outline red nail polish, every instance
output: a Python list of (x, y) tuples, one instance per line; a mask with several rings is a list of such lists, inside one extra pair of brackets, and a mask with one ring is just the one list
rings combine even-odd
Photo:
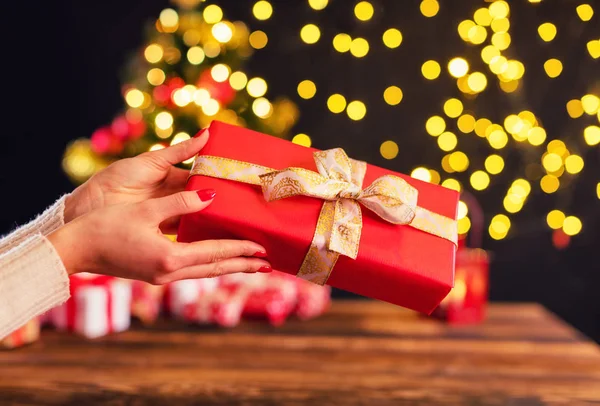
[(267, 253), (264, 251), (258, 251), (252, 255), (255, 257), (261, 258), (265, 258), (267, 257)]
[(259, 267), (258, 272), (263, 273), (268, 273), (272, 272), (272, 268), (269, 266), (264, 266), (260, 268)]
[(214, 189), (203, 189), (205, 190), (200, 190), (196, 192), (201, 201), (204, 202), (214, 199), (216, 192)]

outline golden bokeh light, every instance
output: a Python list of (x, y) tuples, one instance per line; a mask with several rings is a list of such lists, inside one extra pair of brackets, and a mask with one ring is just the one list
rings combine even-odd
[(196, 105), (201, 107), (203, 106), (211, 100), (210, 94), (206, 89), (200, 88), (195, 91), (193, 96), (194, 102)]
[(429, 170), (431, 179), (430, 182), (434, 184), (439, 184), (439, 183), (441, 179), (439, 172), (433, 169), (431, 169)]
[(170, 8), (162, 10), (159, 16), (159, 20), (162, 27), (165, 32), (174, 32), (177, 28), (179, 21), (179, 17), (176, 11)]
[(387, 140), (382, 143), (380, 147), (380, 154), (381, 154), (383, 158), (390, 160), (395, 158), (398, 154), (399, 150), (398, 144), (396, 142), (389, 140)]
[(592, 125), (590, 125), (584, 129), (584, 139), (587, 144), (591, 146), (599, 145), (600, 141), (600, 127)]
[(328, 4), (328, 0), (308, 0), (309, 6), (313, 9), (319, 11), (319, 10), (323, 10)]
[(149, 149), (149, 151), (153, 152), (154, 151), (160, 150), (165, 148), (165, 146), (157, 143), (157, 144), (152, 145)]
[(438, 2), (436, 1), (438, 0), (422, 0), (421, 4), (420, 5), (420, 10), (422, 14), (426, 17), (431, 17), (435, 16), (438, 12), (440, 7)]
[(257, 117), (263, 118), (267, 118), (271, 116), (273, 109), (272, 105), (267, 99), (263, 97), (258, 97), (260, 98), (255, 99), (252, 105), (252, 110)]
[(333, 45), (335, 50), (341, 53), (344, 53), (349, 51), (351, 47), (352, 42), (352, 38), (348, 34), (342, 33), (338, 33), (333, 39)]
[(507, 144), (508, 140), (508, 137), (506, 133), (502, 130), (493, 130), (487, 138), (489, 143), (492, 148), (496, 149), (500, 149), (504, 148)]
[(489, 176), (486, 172), (480, 170), (476, 170), (478, 171), (473, 172), (470, 177), (470, 182), (473, 189), (480, 191), (486, 189), (489, 185), (490, 181), (490, 177)]
[(214, 99), (210, 99), (203, 105), (202, 106), (202, 110), (204, 114), (208, 116), (212, 116), (216, 115), (219, 111), (220, 109), (220, 105), (218, 101)]
[(369, 51), (369, 44), (367, 40), (363, 38), (356, 38), (352, 40), (350, 47), (350, 51), (352, 55), (358, 58), (361, 58), (367, 55)]
[(492, 20), (492, 16), (491, 16), (488, 8), (480, 8), (475, 11), (474, 16), (474, 21), (479, 25), (484, 26), (488, 26), (491, 24)]
[(491, 23), (491, 28), (493, 32), (498, 33), (504, 33), (508, 31), (510, 27), (510, 22), (508, 18), (500, 18), (498, 19), (494, 19)]
[(251, 33), (249, 37), (249, 42), (251, 46), (255, 49), (262, 49), (267, 46), (268, 41), (268, 37), (266, 33), (262, 31), (258, 30)]
[(303, 133), (301, 133), (296, 135), (292, 138), (292, 142), (298, 145), (304, 146), (309, 148), (312, 144), (311, 138), (307, 135)]
[(563, 69), (563, 66), (561, 61), (555, 58), (554, 58), (547, 60), (544, 64), (544, 69), (549, 78), (554, 78), (558, 77), (561, 73)]
[(131, 107), (136, 108), (141, 107), (144, 101), (144, 95), (140, 90), (136, 89), (130, 89), (132, 90), (128, 90), (125, 94), (125, 100), (127, 104)]
[(263, 21), (268, 19), (272, 16), (273, 10), (272, 6), (269, 2), (264, 0), (260, 0), (255, 3), (252, 9), (253, 14), (256, 19)]
[(199, 46), (190, 47), (186, 55), (189, 62), (194, 65), (198, 65), (202, 63), (203, 62), (205, 58), (205, 54), (203, 49)]
[(540, 37), (543, 41), (548, 42), (552, 41), (555, 37), (557, 33), (557, 29), (555, 25), (551, 23), (547, 22), (542, 24), (538, 27), (538, 33)]
[(464, 76), (468, 73), (469, 69), (469, 64), (464, 58), (456, 57), (449, 61), (448, 66), (448, 70), (451, 75), (456, 78), (459, 78)]
[(310, 99), (315, 96), (317, 90), (316, 87), (315, 83), (310, 80), (304, 80), (298, 84), (297, 91), (299, 96), (304, 99)]
[(463, 235), (467, 233), (470, 230), (471, 226), (471, 222), (469, 218), (467, 217), (463, 217), (458, 220), (457, 225), (457, 231), (459, 235)]
[(489, 228), (489, 234), (493, 239), (500, 240), (506, 237), (510, 229), (511, 225), (510, 219), (506, 215), (502, 214), (498, 214), (492, 218)]
[(597, 113), (600, 107), (600, 99), (598, 96), (591, 94), (586, 94), (581, 98), (581, 102), (582, 106), (584, 112), (589, 115), (593, 115)]
[(249, 80), (246, 87), (248, 94), (253, 97), (257, 98), (262, 96), (266, 94), (267, 90), (267, 84), (265, 80), (259, 77), (256, 77)]
[(190, 135), (188, 133), (182, 132), (178, 132), (180, 133), (175, 134), (172, 139), (170, 145), (172, 146), (178, 144), (187, 140), (191, 139)]
[(144, 55), (146, 59), (149, 63), (158, 63), (163, 57), (164, 53), (163, 49), (160, 45), (156, 44), (150, 44), (145, 48)]
[(211, 32), (213, 36), (218, 42), (222, 43), (226, 43), (230, 41), (233, 35), (233, 32), (230, 26), (224, 22), (219, 22), (212, 26)]
[(474, 72), (468, 76), (467, 83), (468, 87), (474, 92), (478, 93), (483, 91), (487, 85), (487, 78), (483, 73), (479, 72)]
[(394, 28), (390, 28), (383, 33), (382, 39), (384, 44), (389, 48), (395, 49), (401, 45), (403, 38), (401, 33), (398, 29)]
[(588, 4), (582, 4), (578, 6), (577, 6), (576, 10), (577, 14), (581, 20), (585, 22), (589, 21), (592, 17), (594, 13), (594, 11), (592, 7)]
[(476, 120), (475, 119), (472, 115), (468, 114), (464, 114), (459, 117), (457, 121), (457, 125), (460, 131), (466, 134), (470, 133), (474, 131), (475, 127)]
[(563, 163), (561, 156), (555, 153), (548, 153), (546, 154), (545, 154), (542, 160), (543, 167), (544, 167), (546, 171), (550, 172), (554, 172), (558, 171), (562, 167)]
[(563, 224), (566, 216), (565, 215), (562, 211), (558, 210), (553, 210), (548, 213), (548, 214), (546, 218), (548, 226), (552, 229), (559, 229), (563, 227)]
[(383, 97), (386, 103), (393, 106), (398, 105), (401, 101), (403, 97), (403, 93), (401, 89), (399, 87), (395, 86), (391, 86), (387, 88), (386, 88), (384, 92)]
[(489, 5), (489, 13), (493, 19), (499, 19), (507, 17), (509, 14), (509, 6), (507, 2), (505, 1), (496, 1)]
[(213, 58), (217, 57), (220, 53), (221, 52), (221, 48), (220, 44), (216, 41), (208, 41), (204, 44), (203, 48), (204, 54), (205, 52), (206, 57)]
[(507, 32), (497, 32), (492, 35), (491, 41), (493, 46), (500, 50), (505, 50), (510, 46), (511, 42), (511, 37), (509, 33)]
[(600, 39), (596, 40), (594, 40), (588, 41), (586, 45), (588, 52), (593, 59), (597, 59), (600, 58)]
[(374, 13), (374, 9), (372, 5), (372, 4), (367, 1), (361, 1), (355, 5), (354, 9), (354, 13), (357, 19), (361, 21), (367, 21), (371, 19)]
[(450, 154), (448, 162), (453, 171), (459, 172), (463, 172), (467, 170), (469, 165), (469, 160), (466, 154), (460, 151), (457, 151)]
[(475, 130), (476, 134), (480, 137), (486, 137), (486, 132), (487, 130), (492, 124), (490, 120), (486, 118), (481, 118), (476, 121), (475, 126)]
[(508, 61), (506, 57), (502, 56), (494, 56), (490, 62), (489, 66), (492, 73), (497, 74), (501, 74), (505, 73), (508, 69)]
[(456, 148), (458, 141), (456, 135), (450, 132), (444, 132), (437, 137), (437, 142), (440, 149), (447, 152), (451, 151)]
[(451, 178), (447, 178), (449, 179), (444, 180), (441, 185), (446, 188), (460, 192), (462, 189), (460, 182), (454, 179)]
[(564, 233), (570, 236), (573, 236), (579, 233), (582, 229), (582, 223), (580, 219), (574, 216), (568, 216), (564, 219), (562, 227)]
[(425, 126), (427, 133), (433, 136), (438, 136), (443, 133), (446, 128), (446, 124), (444, 119), (439, 116), (431, 116), (426, 122)]
[(458, 24), (458, 32), (460, 36), (464, 41), (468, 41), (469, 39), (468, 34), (471, 28), (475, 26), (476, 24), (471, 20), (465, 20)]
[(487, 172), (494, 175), (501, 173), (504, 168), (504, 160), (501, 156), (494, 154), (492, 154), (486, 158), (484, 165)]
[(540, 181), (540, 186), (543, 191), (548, 194), (549, 194), (553, 193), (557, 191), (560, 185), (560, 181), (559, 180), (556, 176), (547, 174), (549, 175), (544, 175)]
[(475, 25), (469, 29), (467, 36), (469, 41), (474, 44), (481, 44), (486, 40), (487, 36), (487, 30), (483, 27), (479, 25)]
[(248, 80), (247, 76), (244, 72), (238, 71), (233, 73), (232, 73), (229, 79), (230, 84), (233, 89), (238, 91), (243, 89), (246, 87)]
[(468, 214), (468, 207), (464, 201), (460, 200), (458, 204), (457, 215), (457, 219), (461, 219), (467, 216)]
[(433, 60), (428, 60), (422, 65), (421, 70), (422, 74), (426, 79), (433, 80), (439, 77), (441, 70), (439, 63)]
[(559, 140), (553, 140), (548, 143), (547, 148), (548, 152), (556, 154), (560, 156), (562, 156), (567, 152), (567, 148), (565, 143), (563, 141)]
[(314, 44), (319, 40), (321, 35), (320, 30), (316, 25), (312, 24), (307, 24), (303, 26), (300, 32), (300, 36), (303, 41), (308, 44)]
[(364, 103), (360, 101), (356, 100), (349, 103), (346, 109), (347, 114), (350, 119), (357, 121), (363, 119), (366, 114), (366, 107)]
[(429, 170), (423, 167), (416, 167), (411, 173), (411, 177), (427, 182), (431, 182), (431, 174)]
[(217, 82), (222, 83), (220, 82), (225, 82), (229, 77), (230, 73), (230, 69), (228, 65), (222, 64), (216, 64), (218, 65), (214, 65), (211, 69), (211, 77)]
[(459, 99), (453, 98), (447, 100), (444, 104), (443, 109), (446, 115), (451, 118), (456, 118), (462, 114), (463, 110), (463, 105), (462, 103)]
[(529, 128), (527, 138), (530, 144), (536, 146), (542, 145), (545, 141), (546, 139), (546, 132), (543, 128), (539, 127), (535, 127), (530, 129)]
[(582, 171), (584, 167), (584, 162), (583, 158), (577, 155), (573, 154), (568, 156), (565, 160), (565, 168), (568, 173), (572, 174), (576, 174)]
[(330, 111), (337, 114), (342, 112), (345, 110), (346, 106), (346, 99), (340, 94), (333, 94), (328, 98), (327, 102), (327, 106)]
[(155, 124), (157, 128), (164, 130), (170, 128), (173, 124), (174, 120), (172, 115), (168, 112), (161, 112), (156, 115), (155, 120)]
[(205, 21), (209, 24), (214, 24), (222, 20), (223, 16), (223, 14), (222, 10), (219, 6), (213, 4), (206, 6), (206, 7), (203, 12), (203, 17)]
[(500, 50), (494, 46), (492, 45), (487, 45), (482, 49), (481, 53), (481, 57), (484, 62), (488, 64), (490, 64), (493, 59), (500, 56)]

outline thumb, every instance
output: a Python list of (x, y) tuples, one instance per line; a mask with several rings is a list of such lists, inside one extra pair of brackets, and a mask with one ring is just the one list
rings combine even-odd
[(150, 210), (159, 222), (173, 217), (197, 212), (202, 210), (208, 206), (213, 200), (217, 192), (212, 189), (204, 189), (196, 191), (185, 191), (147, 201), (149, 205)]

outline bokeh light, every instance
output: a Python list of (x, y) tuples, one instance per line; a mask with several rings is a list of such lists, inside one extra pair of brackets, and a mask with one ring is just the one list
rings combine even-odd
[(320, 30), (316, 25), (312, 24), (308, 24), (303, 26), (300, 32), (301, 39), (308, 44), (314, 44), (319, 40), (321, 35)]
[(353, 101), (349, 103), (348, 104), (347, 109), (346, 109), (348, 117), (353, 120), (358, 121), (356, 120), (361, 120), (366, 114), (366, 107), (364, 103), (360, 101)]
[(340, 94), (333, 94), (328, 98), (327, 102), (327, 106), (330, 111), (334, 113), (340, 113), (344, 111), (346, 107), (346, 101), (345, 97)]
[(390, 28), (384, 32), (382, 39), (383, 39), (383, 43), (389, 48), (396, 48), (400, 46), (402, 42), (403, 38), (401, 33), (398, 29), (394, 28)]
[(421, 71), (423, 76), (427, 79), (431, 80), (435, 79), (439, 76), (441, 72), (441, 68), (438, 62), (437, 62), (433, 60), (427, 60), (422, 66)]
[(371, 19), (374, 13), (374, 9), (372, 5), (367, 1), (361, 1), (355, 5), (354, 10), (354, 11), (356, 18), (362, 21), (367, 21)]
[(403, 97), (403, 93), (401, 89), (399, 87), (395, 86), (391, 86), (385, 89), (383, 96), (386, 103), (393, 106), (399, 104), (401, 101)]
[(317, 89), (316, 90), (316, 85), (310, 80), (304, 80), (298, 84), (297, 91), (300, 97), (304, 99), (310, 99), (315, 96)]
[(260, 0), (255, 3), (252, 9), (253, 14), (257, 20), (267, 20), (272, 16), (273, 10), (272, 6), (269, 2), (264, 0)]
[(380, 147), (380, 154), (381, 154), (383, 158), (390, 160), (395, 158), (398, 154), (399, 150), (399, 148), (396, 142), (389, 140), (387, 140), (382, 143)]

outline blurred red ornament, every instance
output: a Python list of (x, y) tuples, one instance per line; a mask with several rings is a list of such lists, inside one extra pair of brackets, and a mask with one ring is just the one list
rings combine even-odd
[(114, 134), (109, 127), (102, 127), (94, 132), (91, 137), (91, 146), (93, 151), (98, 154), (117, 154), (121, 152), (123, 148), (123, 144), (119, 137)]
[(206, 89), (209, 93), (212, 99), (218, 101), (220, 105), (225, 106), (232, 102), (235, 98), (236, 92), (230, 85), (228, 79), (222, 82), (218, 82), (214, 80), (209, 69), (205, 69), (201, 74), (197, 84), (198, 88)]
[(153, 98), (156, 104), (165, 106), (164, 105), (168, 104), (170, 100), (171, 92), (170, 88), (166, 85), (161, 85), (153, 89)]
[(569, 245), (571, 237), (565, 233), (562, 229), (557, 229), (553, 231), (552, 238), (553, 245), (558, 249), (563, 249), (567, 247)]
[(129, 138), (130, 134), (130, 124), (124, 116), (119, 116), (114, 119), (111, 125), (111, 130), (114, 136), (116, 136), (120, 141), (125, 141)]

